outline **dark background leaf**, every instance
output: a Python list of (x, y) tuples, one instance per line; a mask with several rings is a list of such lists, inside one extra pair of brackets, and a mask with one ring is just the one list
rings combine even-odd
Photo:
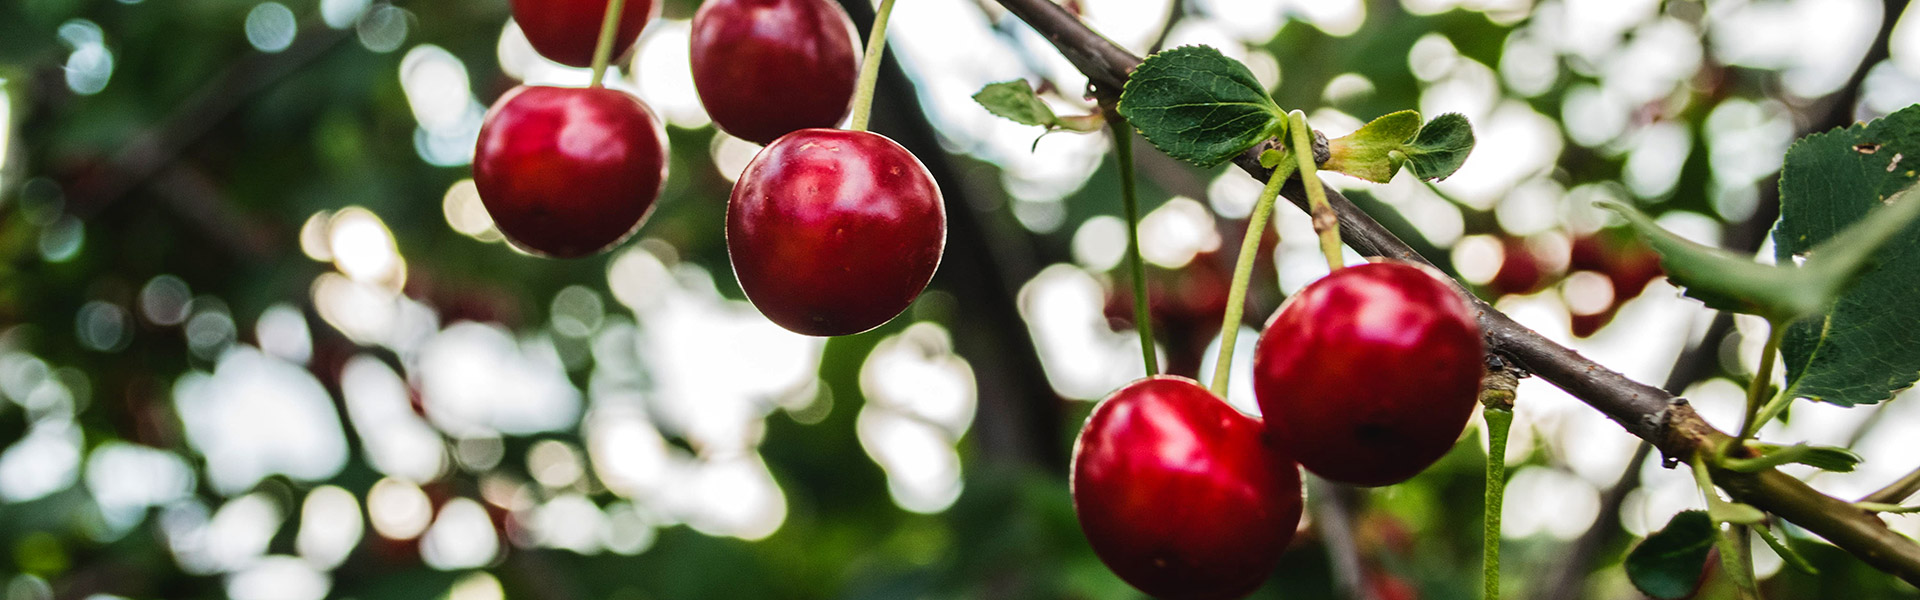
[(1690, 510), (1676, 514), (1660, 531), (1653, 533), (1627, 555), (1624, 565), (1628, 578), (1638, 589), (1649, 596), (1665, 600), (1677, 600), (1688, 597), (1697, 589), (1708, 554), (1714, 543), (1716, 534), (1714, 526), (1704, 511)]

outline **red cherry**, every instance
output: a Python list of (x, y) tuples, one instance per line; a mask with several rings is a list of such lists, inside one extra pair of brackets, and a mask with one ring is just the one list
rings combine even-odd
[(819, 336), (847, 335), (875, 328), (902, 312), (928, 284), (942, 256), (946, 233), (946, 218), (941, 193), (927, 170), (911, 153), (886, 137), (871, 132), (807, 128), (787, 135), (761, 150), (747, 166), (732, 191), (727, 212), (727, 243), (732, 267), (747, 298), (772, 321), (794, 332)]
[[(608, 0), (511, 0), (511, 10), (514, 18), (535, 50), (548, 59), (574, 67), (590, 67), (608, 5)], [(620, 57), (631, 47), (646, 24), (660, 12), (660, 3), (655, 0), (625, 0), (610, 57)]]
[(1410, 478), (1443, 456), (1458, 438), (1473, 410), (1484, 371), (1484, 346), (1471, 311), (1456, 290), (1424, 269), (1401, 263), (1373, 263), (1339, 270), (1307, 286), (1285, 302), (1269, 322), (1256, 347), (1254, 365), (1255, 395), (1279, 444), (1305, 468), (1327, 479), (1365, 486), (1390, 485)]
[(1492, 297), (1510, 294), (1522, 295), (1535, 293), (1546, 287), (1549, 282), (1547, 270), (1525, 240), (1520, 238), (1507, 237), (1502, 239), (1504, 258), (1493, 279), (1487, 284)]
[(585, 256), (606, 249), (631, 235), (651, 211), (666, 179), (667, 153), (664, 129), (645, 104), (627, 93), (603, 88), (567, 88), (522, 86), (508, 92), (490, 109), (481, 128), (474, 163), (474, 182), (488, 212), (506, 239), (531, 252), (561, 258)]
[(1302, 487), (1297, 467), (1272, 445), (1259, 419), (1241, 414), (1192, 380), (1171, 376), (1153, 376), (1122, 387), (1095, 408), (1076, 440), (1071, 475), (1072, 496), (1081, 527), (1097, 556), (1124, 581), (1149, 594), (1162, 599), (1229, 599), (1247, 596), (1267, 578), (1297, 529), (1302, 509)]
[(859, 69), (859, 46), (853, 24), (841, 6), (825, 0), (711, 0), (701, 5), (692, 22), (691, 57), (693, 80), (704, 107), (719, 128), (737, 137), (764, 145), (788, 133), (805, 128), (832, 127), (848, 114)]

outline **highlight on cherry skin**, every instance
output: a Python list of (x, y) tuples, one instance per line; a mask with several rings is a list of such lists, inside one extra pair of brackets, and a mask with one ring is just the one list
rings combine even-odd
[(1425, 268), (1394, 261), (1343, 268), (1309, 285), (1287, 300), (1270, 320), (1255, 346), (1254, 369), (1255, 396), (1279, 445), (1304, 468), (1326, 479), (1364, 486), (1385, 486), (1409, 479), (1435, 462), (1453, 446), (1473, 413), (1484, 372), (1484, 343), (1470, 308), (1456, 289)]
[(770, 320), (794, 332), (817, 336), (847, 335), (874, 329), (904, 311), (928, 284), (941, 259), (946, 237), (946, 215), (940, 190), (923, 164), (907, 150), (884, 136), (870, 132), (828, 129), (804, 129), (779, 138), (755, 155), (733, 187), (726, 214), (726, 239), (731, 265), (748, 300)]
[[(512, 16), (534, 49), (549, 60), (577, 68), (585, 68), (591, 65), (608, 4), (607, 0), (511, 0)], [(631, 48), (648, 22), (660, 14), (660, 0), (625, 0), (610, 56), (617, 58)]]
[(663, 188), (666, 176), (668, 150), (663, 124), (642, 101), (628, 93), (612, 89), (520, 86), (503, 95), (487, 113), (480, 132), (473, 165), (475, 185), (496, 227), (516, 246), (534, 254), (560, 258), (580, 257), (603, 251), (632, 235), (650, 214)]
[(1295, 533), (1302, 515), (1303, 495), (1299, 470), (1271, 440), (1260, 418), (1242, 414), (1191, 379), (1163, 375), (1137, 380), (1113, 393), (1094, 409), (1075, 442), (1070, 479), (1073, 500), (1080, 525), (1097, 556), (1121, 579), (1156, 598), (1206, 600), (1242, 598), (1256, 590), (1270, 574)]
[(702, 4), (692, 22), (690, 64), (697, 93), (716, 126), (733, 136), (764, 145), (790, 132), (813, 127), (833, 127), (849, 114), (858, 76), (860, 45), (853, 23), (841, 6), (829, 0), (710, 0)]

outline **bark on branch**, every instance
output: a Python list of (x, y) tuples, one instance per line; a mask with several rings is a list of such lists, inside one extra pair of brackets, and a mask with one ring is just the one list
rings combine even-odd
[[(1703, 421), (1685, 401), (1655, 387), (1634, 381), (1538, 334), (1469, 294), (1490, 351), (1515, 359), (1536, 374), (1608, 416), (1631, 433), (1654, 444), (1667, 456), (1688, 461), (1698, 450), (1716, 448), (1731, 438)], [(1920, 586), (1920, 544), (1890, 530), (1879, 518), (1844, 501), (1821, 494), (1799, 480), (1774, 470), (1751, 474), (1717, 471), (1713, 477), (1734, 497), (1780, 517), (1822, 537), (1874, 567)], [(1141, 59), (1096, 33), (1051, 0), (997, 0), (1053, 43), (1089, 80), (1095, 94), (1114, 99)], [(1363, 254), (1424, 263), (1429, 262), (1334, 189), (1326, 192), (1338, 215), (1344, 243)], [(1270, 172), (1259, 165), (1255, 148), (1234, 161), (1255, 178), (1264, 180)], [(1298, 179), (1289, 182), (1281, 194), (1304, 210), (1307, 203)]]

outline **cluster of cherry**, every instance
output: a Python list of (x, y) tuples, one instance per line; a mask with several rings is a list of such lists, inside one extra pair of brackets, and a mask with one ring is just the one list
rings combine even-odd
[(1298, 528), (1304, 499), (1298, 466), (1329, 480), (1364, 486), (1384, 486), (1407, 480), (1434, 463), (1452, 447), (1472, 415), (1484, 373), (1484, 347), (1473, 313), (1457, 291), (1426, 268), (1402, 263), (1383, 262), (1338, 269), (1288, 299), (1265, 326), (1256, 347), (1253, 369), (1255, 395), (1265, 418), (1243, 415), (1192, 379), (1157, 375), (1126, 385), (1096, 407), (1076, 441), (1071, 484), (1077, 515), (1093, 549), (1118, 576), (1159, 598), (1237, 598), (1251, 593), (1268, 577)]
[[(828, 0), (710, 0), (702, 5), (693, 22), (690, 65), (701, 101), (719, 129), (764, 146), (735, 183), (726, 212), (726, 236), (732, 267), (749, 300), (776, 324), (806, 335), (846, 335), (875, 328), (902, 312), (928, 284), (944, 250), (946, 226), (942, 196), (927, 169), (909, 152), (883, 135), (863, 131), (873, 76), (861, 71), (860, 43), (848, 14)], [(595, 69), (591, 88), (520, 85), (503, 96), (487, 111), (474, 159), (474, 179), (483, 203), (499, 230), (513, 245), (534, 254), (563, 258), (595, 255), (630, 237), (647, 218), (663, 190), (669, 160), (664, 126), (648, 106), (632, 94), (600, 85), (608, 57), (624, 54), (659, 11), (657, 0), (512, 0), (513, 15), (536, 52), (561, 64)], [(853, 112), (852, 129), (832, 129)]]

